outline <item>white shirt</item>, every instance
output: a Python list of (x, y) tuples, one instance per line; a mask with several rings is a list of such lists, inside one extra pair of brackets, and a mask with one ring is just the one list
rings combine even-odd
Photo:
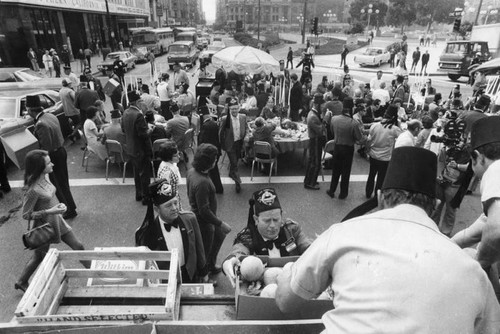
[(179, 264), (181, 267), (185, 264), (184, 251), (182, 236), (179, 228), (171, 226), (170, 232), (167, 232), (164, 224), (167, 224), (159, 217), (158, 217), (163, 236), (165, 240), (168, 249), (171, 250), (177, 247), (179, 256)]
[(483, 175), (480, 188), (481, 190), (481, 202), (483, 203), (491, 199), (496, 198), (500, 198), (500, 182), (499, 178), (500, 174), (500, 160), (496, 160), (491, 164)]
[(384, 105), (386, 104), (391, 100), (389, 92), (385, 89), (378, 88), (373, 91), (372, 98), (373, 100), (378, 99), (381, 101), (381, 105)]
[(370, 89), (373, 91), (380, 88), (380, 84), (385, 80), (379, 79), (376, 77), (370, 80)]
[(475, 260), (465, 255), (464, 251), (440, 232), (437, 226), (421, 208), (406, 203), (391, 209), (383, 210), (334, 225), (317, 238), (291, 268), (291, 290), (304, 299), (314, 298), (331, 286), (334, 292), (333, 309), (322, 316), (326, 329), (325, 333), (385, 333), (389, 334), (402, 333), (410, 334), (429, 333), (451, 334), (460, 333), (497, 333), (500, 319), (500, 308), (492, 287), (485, 273)]
[(395, 148), (401, 147), (404, 146), (415, 146), (416, 137), (413, 136), (410, 131), (407, 130), (398, 136), (398, 137), (395, 142)]
[(170, 96), (171, 94), (170, 89), (168, 85), (168, 82), (163, 81), (159, 83), (157, 87), (157, 92), (160, 99), (160, 101), (165, 101), (163, 102), (170, 101)]
[(240, 123), (239, 118), (238, 116), (234, 117), (231, 114), (231, 120), (233, 128), (234, 141), (237, 141), (241, 139), (240, 136)]
[(68, 74), (68, 79), (71, 81), (73, 89), (75, 89), (75, 87), (78, 87), (79, 83), (79, 78), (72, 72), (70, 72), (69, 76)]

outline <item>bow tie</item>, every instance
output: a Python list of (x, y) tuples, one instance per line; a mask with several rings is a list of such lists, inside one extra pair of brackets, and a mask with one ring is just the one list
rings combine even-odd
[(172, 227), (177, 228), (178, 228), (178, 224), (179, 225), (177, 221), (175, 221), (170, 224), (166, 224), (165, 222), (164, 226), (167, 232), (170, 232)]
[(273, 248), (275, 245), (278, 250), (280, 245), (278, 239), (278, 238), (274, 240), (268, 240), (264, 242), (266, 248), (269, 250), (273, 249)]

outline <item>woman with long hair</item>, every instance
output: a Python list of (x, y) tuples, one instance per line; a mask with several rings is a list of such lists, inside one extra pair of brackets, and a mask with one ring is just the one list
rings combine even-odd
[[(58, 201), (55, 195), (56, 190), (53, 184), (49, 181), (48, 174), (53, 171), (53, 165), (47, 151), (41, 150), (34, 150), (26, 154), (25, 164), (23, 210), (22, 217), (29, 221), (33, 220), (33, 224), (32, 228), (48, 223), (53, 227), (55, 234), (51, 243), (59, 243), (62, 241), (75, 250), (84, 250), (84, 247), (74, 234), (71, 227), (66, 223), (62, 216), (67, 209), (66, 205)], [(15, 284), (15, 289), (26, 291), (29, 285), (29, 279), (42, 261), (50, 246), (50, 243), (35, 250), (33, 255), (24, 269), (19, 279)], [(83, 266), (90, 267), (89, 261), (82, 261)]]
[(182, 210), (181, 201), (179, 191), (179, 185), (181, 177), (179, 169), (177, 165), (180, 161), (178, 148), (175, 142), (169, 141), (160, 145), (158, 155), (162, 161), (159, 166), (157, 176), (158, 179), (166, 179), (176, 193), (179, 203), (179, 209)]

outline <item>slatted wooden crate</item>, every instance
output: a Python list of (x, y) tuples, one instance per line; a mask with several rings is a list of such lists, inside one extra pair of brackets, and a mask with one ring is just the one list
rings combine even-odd
[[(177, 248), (170, 251), (146, 251), (140, 248), (134, 249), (126, 248), (126, 250), (72, 251), (60, 251), (56, 249), (50, 249), (15, 311), (15, 319), (20, 323), (101, 321), (106, 322), (139, 322), (147, 320), (178, 320), (181, 294), (181, 276)], [(82, 260), (98, 261), (107, 260), (126, 260), (140, 262), (166, 261), (170, 263), (169, 270), (159, 270), (145, 266), (138, 266), (139, 269), (120, 268), (104, 269), (95, 269), (95, 265), (90, 269), (72, 269), (69, 265), (72, 261), (78, 264)], [(136, 280), (144, 284), (112, 285), (92, 285), (81, 283), (91, 279)], [(147, 282), (167, 282), (150, 287)]]

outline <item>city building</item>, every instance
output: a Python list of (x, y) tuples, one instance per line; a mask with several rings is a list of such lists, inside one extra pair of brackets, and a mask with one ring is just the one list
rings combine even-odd
[[(117, 47), (121, 41), (125, 47), (129, 42), (129, 28), (144, 26), (148, 26), (153, 16), (157, 0), (17, 0), (0, 0), (0, 57), (6, 65), (15, 66), (29, 66), (29, 61), (26, 56), (30, 47), (37, 51), (54, 48), (59, 51), (65, 43), (75, 56), (78, 50), (93, 46), (97, 42), (103, 47)], [(107, 13), (107, 6), (109, 10), (109, 17)]]
[(184, 26), (193, 26), (205, 24), (205, 18), (203, 14), (202, 0), (156, 0), (158, 3), (158, 7), (162, 9), (157, 11), (161, 14), (161, 26), (171, 26), (175, 25)]

